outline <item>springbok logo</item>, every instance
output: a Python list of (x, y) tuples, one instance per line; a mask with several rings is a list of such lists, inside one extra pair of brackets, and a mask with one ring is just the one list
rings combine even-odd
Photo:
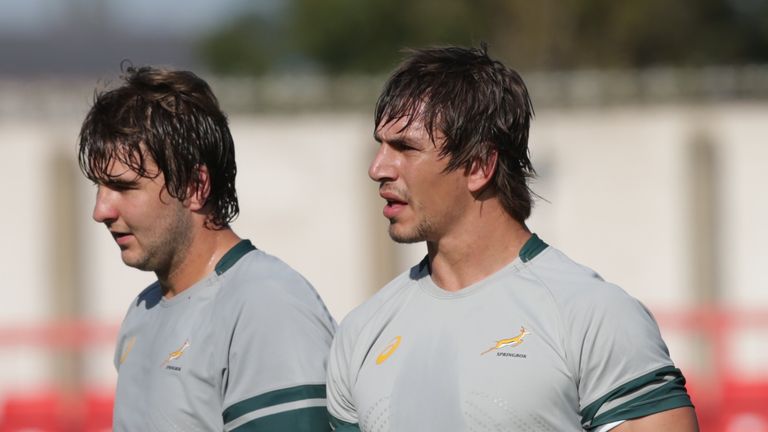
[(396, 351), (400, 344), (402, 339), (401, 336), (396, 336), (381, 352), (376, 359), (376, 364), (379, 365), (385, 361)]
[(190, 344), (188, 340), (186, 340), (183, 345), (179, 348), (179, 350), (171, 352), (161, 366), (164, 366), (168, 364), (168, 363), (181, 357), (186, 349), (190, 346)]
[(480, 354), (483, 355), (492, 351), (507, 347), (514, 347), (519, 345), (523, 343), (524, 337), (531, 333), (524, 327), (520, 327), (520, 333), (516, 336), (511, 338), (498, 340), (494, 346), (483, 352)]

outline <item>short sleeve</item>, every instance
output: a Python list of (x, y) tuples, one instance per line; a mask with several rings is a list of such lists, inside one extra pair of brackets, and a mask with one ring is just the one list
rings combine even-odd
[(232, 329), (223, 389), (223, 419), (226, 431), (319, 431), (330, 430), (326, 410), (326, 390), (325, 381), (327, 358), (335, 325), (314, 290), (298, 275), (281, 275), (265, 279), (252, 281), (253, 288), (237, 304)]
[(575, 363), (571, 366), (576, 370), (582, 425), (586, 430), (615, 421), (632, 419), (683, 406), (692, 406), (684, 385), (685, 381), (679, 369), (675, 368), (655, 321), (650, 313), (640, 302), (613, 285), (602, 283), (592, 300), (583, 301), (570, 311), (571, 333), (568, 339), (569, 355)]
[(352, 394), (353, 379), (350, 366), (353, 344), (350, 340), (349, 330), (342, 325), (337, 333), (332, 345), (329, 359), (327, 379), (328, 397), (328, 411), (333, 430), (338, 431), (358, 431), (358, 417)]

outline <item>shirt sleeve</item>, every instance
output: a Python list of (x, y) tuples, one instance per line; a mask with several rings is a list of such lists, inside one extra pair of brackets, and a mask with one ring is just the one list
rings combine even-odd
[(314, 291), (301, 277), (289, 275), (251, 282), (259, 287), (250, 291), (257, 294), (244, 296), (238, 305), (232, 328), (223, 388), (223, 418), (225, 431), (283, 431), (312, 432), (330, 430), (326, 409), (326, 390), (325, 381), (327, 357), (335, 325)]
[(332, 345), (329, 359), (327, 379), (328, 391), (328, 413), (334, 431), (341, 431), (348, 432), (359, 431), (357, 411), (352, 394), (353, 376), (351, 365), (354, 345), (350, 340), (349, 329), (342, 325), (337, 333)]
[(605, 283), (593, 301), (584, 301), (571, 311), (572, 328), (582, 336), (573, 335), (569, 340), (570, 357), (576, 362), (573, 366), (577, 373), (582, 426), (588, 430), (617, 421), (633, 419), (675, 408), (692, 405), (684, 385), (685, 380), (680, 370), (675, 368), (657, 325), (649, 311), (638, 301), (619, 288)]

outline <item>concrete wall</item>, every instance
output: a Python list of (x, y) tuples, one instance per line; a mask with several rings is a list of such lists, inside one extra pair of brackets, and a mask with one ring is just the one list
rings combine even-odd
[[(768, 311), (768, 277), (763, 270), (768, 263), (764, 245), (768, 243), (768, 200), (762, 189), (768, 182), (768, 121), (768, 104), (724, 103), (715, 105), (671, 105), (600, 108), (540, 109), (532, 129), (531, 152), (540, 175), (532, 188), (547, 201), (539, 200), (529, 224), (542, 238), (629, 291), (657, 313), (664, 327), (664, 317), (710, 302), (732, 307)], [(93, 386), (110, 386), (114, 381), (111, 340), (79, 352), (15, 340), (10, 335), (22, 329), (76, 316), (104, 326), (117, 326), (132, 297), (153, 280), (153, 275), (126, 268), (106, 230), (89, 219), (95, 188), (78, 173), (75, 156), (76, 135), (86, 104), (76, 106), (73, 114), (44, 119), (0, 118), (0, 170), (5, 197), (0, 219), (5, 235), (0, 254), (0, 272), (5, 282), (0, 310), (0, 390), (41, 386), (52, 381), (72, 381), (72, 375)], [(314, 284), (338, 320), (385, 282), (424, 256), (424, 245), (398, 246), (388, 241), (375, 184), (367, 178), (367, 165), (374, 151), (369, 114), (323, 114), (291, 115), (232, 115), (231, 126), (236, 141), (241, 215), (233, 228), (260, 248), (278, 256), (300, 271)], [(768, 355), (764, 342), (765, 327), (736, 331), (725, 349), (733, 356), (732, 366), (745, 375), (761, 374)], [(662, 328), (674, 358), (684, 369), (706, 374), (711, 362), (700, 338), (693, 338), (691, 328), (677, 327)]]

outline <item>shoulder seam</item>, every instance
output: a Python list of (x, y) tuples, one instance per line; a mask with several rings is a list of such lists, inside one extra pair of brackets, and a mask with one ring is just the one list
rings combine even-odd
[(536, 256), (530, 261), (523, 263), (523, 269), (531, 274), (546, 292), (553, 304), (557, 313), (558, 320), (559, 344), (566, 361), (566, 366), (569, 370), (573, 379), (578, 376), (578, 370), (572, 370), (568, 351), (566, 348), (565, 338), (566, 330), (564, 316), (561, 306), (549, 285), (543, 280), (533, 268), (533, 264), (538, 260), (536, 259), (547, 253), (551, 253), (553, 247), (549, 246)]

